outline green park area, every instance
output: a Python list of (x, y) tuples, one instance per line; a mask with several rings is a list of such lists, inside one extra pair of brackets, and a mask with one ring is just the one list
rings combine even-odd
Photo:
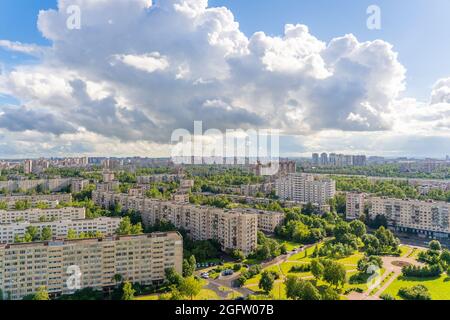
[(402, 298), (398, 293), (401, 288), (411, 288), (418, 285), (422, 285), (426, 287), (429, 291), (432, 300), (450, 300), (450, 277), (445, 274), (438, 277), (428, 279), (411, 277), (407, 277), (401, 276), (396, 279), (384, 292), (384, 294), (389, 294), (397, 299), (401, 300)]

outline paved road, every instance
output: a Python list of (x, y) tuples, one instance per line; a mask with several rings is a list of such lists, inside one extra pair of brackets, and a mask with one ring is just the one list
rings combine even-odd
[[(229, 288), (238, 292), (245, 297), (249, 295), (256, 293), (251, 290), (244, 287), (239, 287), (235, 285), (235, 281), (240, 277), (241, 273), (237, 272), (230, 276), (225, 277), (220, 275), (217, 279), (207, 279), (208, 283), (208, 288), (214, 291), (220, 295), (218, 296), (223, 297), (224, 292), (218, 289), (220, 287), (224, 287)], [(279, 265), (286, 261), (295, 254), (303, 252), (307, 249), (312, 247), (317, 244), (311, 244), (303, 247), (295, 252), (289, 252), (288, 254), (277, 257), (269, 261), (264, 262), (261, 265), (263, 269), (275, 265)], [(205, 271), (197, 272), (199, 274)], [(219, 290), (220, 291), (223, 294), (219, 294)], [(225, 297), (229, 295), (227, 293)]]
[(388, 256), (382, 257), (383, 262), (383, 266), (386, 270), (382, 276), (381, 281), (383, 281), (387, 278), (389, 279), (372, 295), (370, 295), (371, 291), (373, 290), (369, 289), (366, 292), (362, 293), (353, 292), (348, 295), (348, 300), (380, 300), (380, 295), (388, 288), (390, 284), (398, 278), (402, 273), (402, 267), (398, 265), (392, 264), (395, 262), (401, 262), (408, 263), (414, 265), (422, 265), (413, 258), (407, 258), (412, 252), (413, 248), (411, 247), (409, 251), (402, 257), (398, 257)]

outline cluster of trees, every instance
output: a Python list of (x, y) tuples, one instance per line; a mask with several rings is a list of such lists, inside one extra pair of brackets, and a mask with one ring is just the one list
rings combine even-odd
[(149, 198), (165, 200), (170, 200), (173, 194), (178, 190), (179, 186), (180, 185), (176, 182), (172, 182), (164, 183), (166, 182), (162, 182), (160, 183), (156, 183), (152, 184), (151, 188), (147, 191), (145, 195)]
[(252, 278), (261, 273), (262, 269), (261, 265), (252, 265), (246, 271), (242, 272), (240, 276), (236, 281), (237, 285), (239, 286), (243, 286), (247, 280)]
[(399, 289), (398, 294), (400, 296), (404, 299), (407, 300), (431, 300), (431, 296), (429, 292), (428, 288), (422, 285), (417, 285), (410, 288), (403, 287)]
[(429, 248), (427, 251), (423, 251), (418, 254), (418, 260), (426, 264), (426, 267), (420, 267), (412, 266), (404, 267), (402, 270), (404, 276), (421, 277), (434, 277), (439, 276), (442, 272), (447, 271), (448, 274), (450, 274), (450, 251), (447, 249), (442, 249), (441, 245), (438, 240), (434, 240), (429, 243)]
[(27, 227), (25, 235), (22, 237), (18, 235), (15, 236), (14, 242), (17, 243), (27, 243), (35, 241), (44, 241), (51, 240), (52, 238), (52, 232), (51, 228), (47, 226), (43, 227), (41, 231), (37, 227), (33, 226), (28, 226), (30, 227)]
[(44, 286), (42, 286), (38, 288), (38, 290), (33, 294), (31, 294), (24, 296), (22, 300), (39, 300), (41, 301), (50, 300), (50, 297), (46, 287)]
[(350, 284), (355, 284), (366, 283), (370, 275), (377, 271), (375, 270), (383, 268), (383, 262), (381, 258), (377, 256), (365, 256), (358, 261), (357, 265), (357, 269), (359, 272), (351, 276), (349, 280)]
[(340, 191), (352, 191), (369, 193), (381, 196), (385, 196), (402, 199), (407, 198), (425, 200), (429, 199), (450, 202), (450, 191), (444, 191), (439, 189), (431, 190), (425, 195), (420, 194), (417, 188), (409, 184), (408, 181), (385, 180), (375, 181), (371, 181), (367, 178), (363, 177), (356, 177), (334, 176), (333, 179), (336, 180), (336, 188)]
[(338, 259), (346, 257), (351, 255), (354, 251), (358, 249), (362, 237), (366, 235), (366, 229), (365, 224), (358, 220), (356, 220), (349, 223), (339, 220), (334, 227), (333, 231), (334, 239), (325, 242), (325, 243), (319, 250), (317, 245), (313, 253), (313, 257), (325, 257), (334, 259)]
[(333, 174), (346, 175), (363, 175), (368, 176), (391, 177), (416, 178), (442, 179), (446, 179), (450, 178), (450, 170), (447, 168), (439, 168), (434, 171), (430, 173), (422, 172), (406, 172), (402, 171), (399, 164), (386, 164), (382, 165), (371, 165), (365, 166), (333, 167), (318, 167), (310, 169), (304, 171), (315, 173)]
[(81, 232), (78, 234), (75, 230), (71, 229), (68, 230), (67, 239), (71, 240), (84, 239), (88, 239), (101, 238), (104, 236), (103, 235), (100, 231), (92, 232), (94, 231), (85, 232)]
[(230, 207), (233, 203), (228, 197), (224, 196), (218, 196), (210, 197), (199, 194), (197, 195), (190, 195), (190, 196), (189, 200), (191, 204), (200, 205), (204, 205), (216, 207), (221, 208), (230, 208)]
[(282, 254), (287, 254), (287, 249), (285, 244), (281, 244), (277, 241), (269, 238), (265, 236), (265, 234), (258, 230), (257, 239), (257, 244), (258, 242), (257, 248), (254, 253), (250, 254), (249, 258), (261, 260), (261, 261), (276, 257)]
[(289, 272), (294, 273), (298, 273), (307, 272), (311, 271), (311, 264), (307, 263), (309, 264), (304, 264), (296, 265), (292, 266)]
[(436, 264), (434, 265), (421, 267), (417, 266), (405, 266), (402, 268), (402, 272), (403, 276), (410, 277), (427, 278), (434, 277), (438, 277), (443, 271), (443, 270), (440, 264)]
[(183, 272), (183, 277), (188, 277), (193, 275), (197, 267), (197, 263), (195, 257), (193, 255), (188, 258), (190, 259), (184, 259), (183, 262), (182, 266)]
[(373, 234), (367, 234), (362, 237), (362, 240), (364, 244), (364, 249), (367, 255), (400, 255), (400, 249), (399, 247), (400, 243), (399, 239), (395, 237), (393, 233), (389, 230), (382, 226)]
[(294, 276), (288, 276), (285, 281), (286, 291), (286, 296), (291, 299), (296, 300), (339, 300), (339, 296), (338, 292), (329, 286), (325, 288), (320, 288), (312, 281), (304, 280), (298, 277)]
[(279, 279), (280, 277), (278, 273), (274, 271), (265, 271), (263, 272), (262, 272), (260, 280), (258, 286), (261, 289), (267, 294), (268, 294), (272, 291), (275, 281)]
[(167, 283), (170, 288), (170, 292), (160, 295), (159, 300), (181, 300), (185, 297), (189, 297), (192, 301), (195, 296), (199, 294), (202, 288), (202, 283), (193, 276), (189, 276), (184, 278), (173, 268), (169, 268), (165, 270), (166, 279)]
[(333, 234), (334, 225), (340, 218), (331, 213), (320, 216), (312, 214), (311, 215), (305, 214), (305, 209), (301, 210), (297, 208), (285, 209), (286, 215), (283, 224), (277, 227), (275, 231), (276, 235), (281, 238), (299, 243), (309, 244), (318, 242), (324, 239), (324, 238)]
[(116, 232), (119, 235), (135, 235), (142, 234), (143, 232), (143, 228), (141, 222), (139, 222), (135, 224), (132, 223), (130, 217), (127, 216), (122, 219)]

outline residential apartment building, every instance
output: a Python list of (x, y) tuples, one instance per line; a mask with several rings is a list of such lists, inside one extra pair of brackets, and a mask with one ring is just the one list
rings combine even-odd
[(370, 202), (369, 216), (372, 220), (378, 215), (385, 216), (389, 226), (397, 231), (415, 233), (422, 237), (437, 238), (450, 238), (450, 203), (444, 202), (423, 201), (407, 199), (407, 200), (379, 197), (371, 197)]
[(29, 294), (35, 293), (40, 286), (45, 286), (51, 295), (71, 294), (80, 289), (87, 288), (102, 289), (115, 287), (114, 275), (120, 274), (124, 279), (146, 285), (163, 282), (165, 278), (165, 269), (173, 267), (177, 272), (182, 273), (183, 248), (181, 235), (176, 232), (167, 232), (134, 236), (112, 237), (100, 239), (72, 240), (0, 245), (0, 287), (4, 299), (18, 300)]
[(85, 219), (85, 208), (64, 207), (62, 208), (43, 209), (31, 208), (30, 209), (15, 211), (17, 210), (0, 210), (0, 224), (8, 224), (23, 221), (33, 222), (57, 220), (70, 220)]
[(358, 219), (364, 214), (365, 202), (365, 195), (362, 193), (351, 192), (347, 192), (346, 195), (346, 218), (349, 220), (353, 220)]
[(336, 190), (335, 181), (330, 179), (320, 179), (316, 180), (313, 175), (307, 174), (289, 174), (288, 176), (280, 178), (276, 182), (276, 195), (282, 200), (288, 200), (303, 203), (311, 203), (321, 205), (327, 204), (328, 200), (334, 197)]
[(31, 206), (35, 206), (39, 203), (44, 203), (50, 207), (54, 207), (61, 203), (68, 203), (72, 201), (72, 195), (69, 193), (57, 193), (53, 194), (33, 195), (16, 195), (0, 196), (0, 202), (6, 203), (9, 209), (14, 209), (16, 202), (20, 201), (24, 201), (28, 202)]
[(89, 184), (89, 180), (85, 179), (73, 179), (71, 183), (71, 192), (74, 193), (78, 193), (84, 190)]
[(256, 214), (258, 219), (258, 230), (268, 233), (274, 233), (276, 228), (277, 227), (282, 224), (285, 218), (285, 214), (280, 212), (265, 211), (261, 210), (252, 209), (248, 209), (249, 212), (252, 212)]
[(162, 182), (167, 183), (174, 182), (178, 182), (182, 179), (184, 178), (184, 174), (157, 174), (153, 175), (143, 176), (138, 176), (137, 179), (137, 183), (140, 184), (158, 183)]
[(35, 227), (38, 233), (41, 233), (44, 228), (48, 227), (51, 229), (53, 238), (66, 238), (70, 229), (77, 233), (75, 234), (94, 232), (99, 232), (104, 236), (110, 236), (114, 235), (118, 228), (121, 220), (121, 218), (100, 217), (95, 219), (65, 220), (48, 221), (38, 222), (31, 222), (25, 221), (6, 224), (0, 224), (0, 243), (14, 243), (16, 237), (23, 238), (25, 235), (29, 227)]
[(93, 199), (96, 204), (106, 208), (114, 204), (120, 204), (124, 210), (134, 210), (141, 213), (142, 218), (144, 225), (153, 225), (157, 222), (162, 220), (169, 221), (174, 224), (177, 228), (186, 230), (193, 240), (207, 240), (211, 239), (218, 240), (221, 244), (223, 250), (234, 249), (242, 250), (246, 255), (251, 252), (256, 248), (257, 242), (258, 218), (257, 214), (246, 212), (242, 210), (227, 210), (203, 206), (198, 206), (187, 203), (168, 201), (163, 201), (141, 197), (135, 197), (124, 194), (101, 192), (95, 191), (93, 194)]
[(365, 155), (348, 155), (332, 153), (328, 154), (326, 153), (322, 153), (319, 159), (319, 154), (315, 152), (312, 156), (312, 165), (329, 166), (335, 166), (339, 167), (346, 166), (367, 166), (367, 159)]

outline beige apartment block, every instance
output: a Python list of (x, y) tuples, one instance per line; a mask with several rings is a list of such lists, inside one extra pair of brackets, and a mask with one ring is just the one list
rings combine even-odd
[(370, 197), (370, 204), (369, 215), (372, 220), (378, 215), (386, 216), (388, 225), (398, 231), (415, 233), (424, 237), (435, 238), (449, 238), (450, 234), (450, 203), (445, 202), (423, 201), (407, 199), (406, 200), (380, 197)]
[(0, 196), (0, 202), (3, 202), (7, 204), (8, 208), (13, 209), (17, 201), (27, 201), (31, 206), (35, 206), (39, 203), (44, 203), (50, 207), (54, 207), (61, 203), (68, 203), (72, 201), (72, 195), (69, 193), (57, 193), (53, 194), (33, 195), (16, 195)]
[(358, 219), (364, 214), (365, 202), (365, 194), (362, 193), (348, 192), (346, 194), (346, 218), (349, 220), (353, 220)]
[(0, 189), (4, 189), (8, 192), (15, 192), (18, 190), (22, 190), (27, 191), (38, 187), (39, 185), (44, 190), (52, 192), (56, 192), (60, 191), (65, 188), (69, 187), (71, 184), (72, 178), (57, 178), (53, 179), (49, 179), (29, 180), (16, 180), (0, 181)]
[(31, 209), (15, 211), (16, 210), (0, 210), (0, 224), (8, 224), (16, 222), (24, 221), (33, 222), (57, 220), (72, 220), (85, 219), (85, 214), (86, 208), (62, 207), (62, 208), (44, 209), (31, 208)]
[(20, 222), (8, 224), (0, 224), (0, 243), (14, 243), (15, 237), (24, 237), (29, 227), (33, 227), (36, 228), (37, 232), (41, 233), (43, 229), (47, 227), (51, 229), (53, 238), (66, 238), (70, 229), (78, 234), (92, 232), (100, 232), (104, 236), (110, 236), (114, 235), (120, 224), (121, 218), (100, 217), (95, 219), (71, 220), (63, 220), (43, 222)]
[(78, 193), (84, 190), (89, 184), (89, 180), (85, 179), (73, 179), (71, 183), (71, 192), (74, 193)]
[(242, 251), (247, 254), (251, 252), (255, 249), (257, 244), (258, 214), (237, 209), (233, 210), (227, 210), (202, 206), (196, 206), (188, 203), (168, 201), (163, 201), (141, 197), (133, 197), (126, 194), (120, 194), (108, 192), (101, 192), (95, 191), (93, 194), (93, 200), (97, 205), (107, 208), (118, 203), (125, 210), (134, 210), (141, 213), (142, 219), (145, 225), (154, 225), (156, 222), (164, 220), (173, 223), (178, 228), (187, 230), (191, 238), (195, 240), (203, 240), (214, 239), (220, 242), (223, 250), (232, 249), (237, 249)]
[(77, 290), (88, 287), (101, 290), (115, 286), (114, 276), (119, 274), (126, 280), (146, 285), (163, 282), (165, 278), (165, 269), (173, 267), (177, 272), (182, 273), (183, 248), (181, 235), (176, 232), (167, 232), (133, 236), (113, 237), (101, 239), (73, 240), (0, 245), (0, 288), (3, 294), (3, 298), (15, 300), (36, 292), (40, 286), (45, 286), (51, 295), (71, 294)]

